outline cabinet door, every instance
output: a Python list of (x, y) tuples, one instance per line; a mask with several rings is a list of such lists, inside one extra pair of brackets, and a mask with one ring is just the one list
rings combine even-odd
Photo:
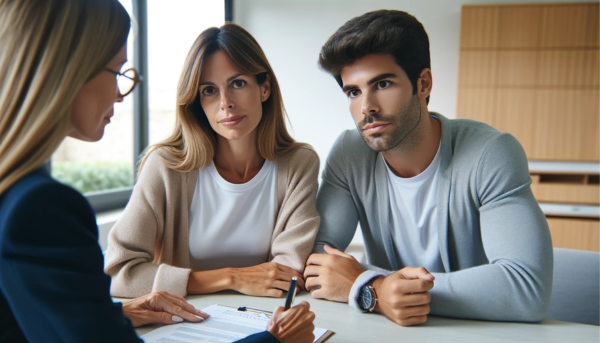
[(597, 219), (577, 219), (567, 218), (549, 217), (547, 219), (553, 243), (553, 247), (558, 248), (562, 248), (593, 251), (600, 252), (600, 221)]
[(498, 42), (498, 28), (499, 6), (479, 6), (477, 7), (463, 7), (462, 11), (461, 26), (461, 48), (483, 48), (496, 47)]

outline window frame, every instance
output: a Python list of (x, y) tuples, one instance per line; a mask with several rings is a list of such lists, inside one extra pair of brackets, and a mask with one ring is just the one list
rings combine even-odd
[[(134, 96), (133, 117), (134, 123), (133, 127), (134, 133), (133, 165), (134, 185), (137, 180), (138, 164), (138, 159), (149, 144), (149, 111), (148, 64), (148, 21), (147, 0), (132, 0), (133, 10), (133, 14), (137, 23), (137, 31), (133, 41), (134, 50), (133, 67), (143, 76), (144, 81), (136, 87), (132, 93)], [(112, 189), (104, 191), (92, 192), (84, 194), (90, 204), (96, 213), (123, 208), (126, 206), (133, 192), (133, 187), (123, 187), (125, 188)], [(224, 0), (225, 12), (225, 21), (233, 21), (233, 0)], [(51, 159), (46, 163), (46, 167), (51, 173)]]

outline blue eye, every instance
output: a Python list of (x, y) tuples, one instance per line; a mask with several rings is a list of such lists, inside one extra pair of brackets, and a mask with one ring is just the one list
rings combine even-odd
[(376, 89), (384, 89), (390, 86), (391, 84), (391, 82), (389, 81), (381, 81), (379, 82), (378, 82), (376, 87), (378, 88)]
[(207, 87), (203, 89), (202, 92), (203, 95), (212, 95), (216, 93), (216, 91), (215, 87)]

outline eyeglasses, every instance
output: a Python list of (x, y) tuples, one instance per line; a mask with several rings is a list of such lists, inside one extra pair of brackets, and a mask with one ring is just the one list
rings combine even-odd
[(117, 72), (105, 67), (105, 70), (114, 74), (117, 76), (117, 82), (119, 94), (124, 97), (132, 92), (136, 85), (143, 81), (142, 77), (138, 73), (133, 67), (122, 72)]

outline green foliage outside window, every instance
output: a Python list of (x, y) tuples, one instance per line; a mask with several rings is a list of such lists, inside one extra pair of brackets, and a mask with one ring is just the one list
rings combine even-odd
[(52, 176), (59, 181), (72, 187), (83, 193), (93, 192), (118, 188), (133, 186), (133, 173), (131, 164), (125, 163), (98, 162), (94, 163), (58, 162), (52, 162)]

